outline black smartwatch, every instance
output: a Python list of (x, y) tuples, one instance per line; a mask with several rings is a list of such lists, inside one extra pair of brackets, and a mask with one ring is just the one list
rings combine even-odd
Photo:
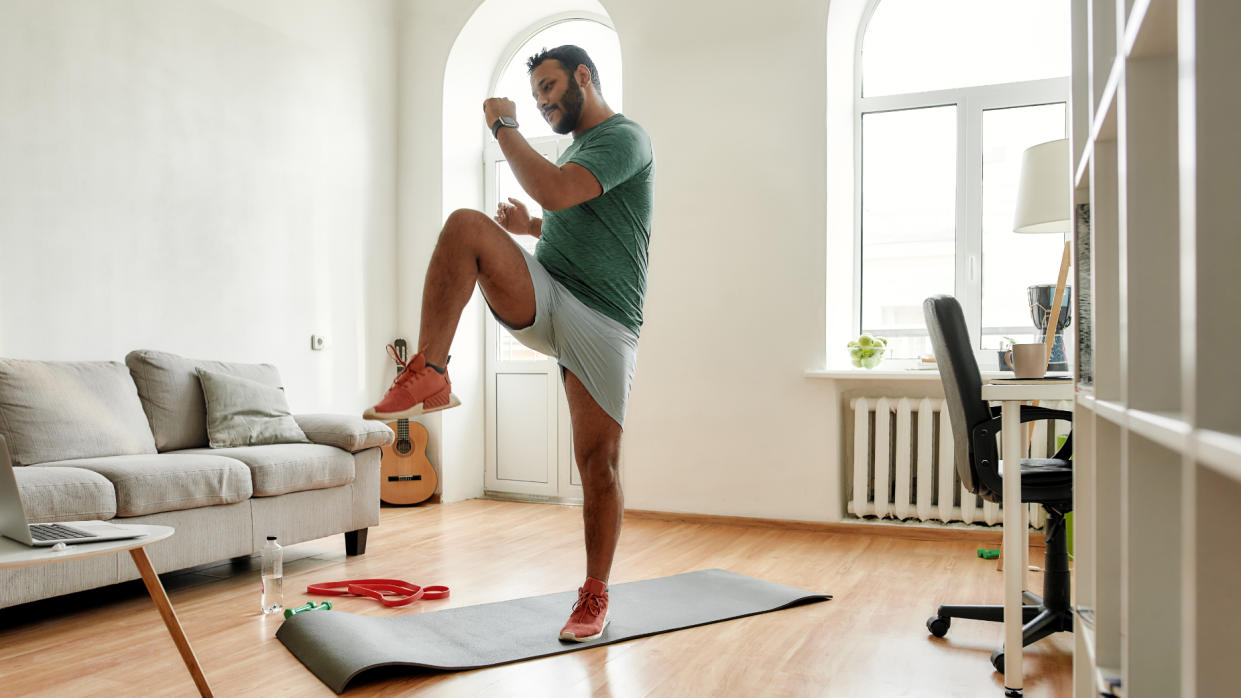
[(515, 129), (519, 127), (518, 123), (514, 118), (507, 116), (501, 116), (492, 124), (491, 129), (493, 134), (493, 138), (498, 138), (498, 132), (501, 127), (509, 127)]

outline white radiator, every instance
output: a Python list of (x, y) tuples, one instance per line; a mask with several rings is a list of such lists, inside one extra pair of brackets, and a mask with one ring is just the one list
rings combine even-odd
[[(847, 470), (846, 492), (852, 492), (846, 509), (853, 518), (872, 517), (905, 520), (976, 523), (992, 525), (1002, 523), (1002, 508), (998, 503), (986, 502), (963, 487), (955, 469), (954, 444), (945, 401), (941, 399), (915, 398), (853, 398), (852, 468)], [(1047, 433), (1049, 421), (1034, 422), (1031, 457), (1047, 457), (1054, 449), (1055, 434), (1068, 432), (1068, 424), (1056, 422), (1052, 436)], [(1045, 516), (1040, 505), (1029, 504), (1031, 526), (1041, 527)], [(1070, 410), (1072, 403), (1058, 402), (1042, 406)]]

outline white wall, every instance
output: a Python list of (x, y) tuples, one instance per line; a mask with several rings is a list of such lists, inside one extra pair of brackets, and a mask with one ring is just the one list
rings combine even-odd
[[(625, 68), (625, 111), (651, 132), (658, 162), (649, 290), (637, 374), (626, 425), (623, 475), (628, 508), (809, 520), (840, 519), (838, 395), (832, 382), (804, 378), (804, 371), (825, 365), (826, 299), (826, 0), (774, 0), (767, 3), (628, 0), (602, 4), (619, 32)], [(482, 201), (481, 184), (468, 173), (476, 171), (482, 144), (480, 91), (502, 49), (526, 21), (503, 22), (488, 35), (468, 25), (471, 16), (503, 12), (532, 3), (427, 3), (407, 1), (400, 40), (419, 60), (402, 59), (402, 206), (417, 210), (418, 224), (402, 217), (402, 241), (417, 240), (401, 253), (420, 282), (437, 224), (453, 207)], [(481, 472), (483, 419), (464, 412), (444, 415), (444, 467), (448, 474)], [(463, 42), (475, 72), (463, 85), (447, 56), (453, 38)], [(434, 104), (440, 69), (450, 101), (474, 102), (456, 111), (445, 104), (437, 124)], [(402, 323), (416, 329), (417, 307), (402, 305)], [(403, 303), (412, 301), (419, 289), (402, 289)], [(436, 177), (446, 171), (443, 190)]]
[(830, 384), (804, 378), (803, 371), (824, 365), (825, 309), (825, 0), (666, 3), (649, 0), (609, 5), (624, 48), (626, 108), (652, 135), (658, 160), (649, 288), (637, 376), (627, 418), (624, 483), (629, 508), (808, 520), (839, 519), (835, 394)]
[[(392, 337), (394, 312), (395, 10), (391, 0), (138, 0), (102, 2), (95, 0), (0, 0), (0, 356), (64, 360), (120, 359), (132, 348), (155, 348), (195, 357), (275, 363), (281, 370), (294, 411), (359, 412), (384, 388), (383, 344)], [(327, 350), (310, 352), (311, 333), (327, 336)]]

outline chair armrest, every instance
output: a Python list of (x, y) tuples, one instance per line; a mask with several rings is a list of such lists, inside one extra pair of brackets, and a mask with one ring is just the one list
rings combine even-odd
[[(1072, 423), (1073, 413), (1069, 411), (1026, 405), (1022, 405), (1020, 414), (1022, 423), (1049, 420), (1063, 420)], [(1072, 430), (1066, 436), (1065, 442), (1051, 458), (1069, 461), (1072, 451)]]
[(333, 446), (353, 453), (371, 448), (389, 445), (395, 441), (395, 433), (383, 422), (348, 415), (332, 414), (311, 414), (307, 415), (294, 415), (296, 423), (313, 443)]
[[(1021, 405), (1021, 423), (1050, 419), (1072, 421), (1073, 413), (1069, 411), (1055, 409), (1029, 405)], [(1002, 414), (1002, 408), (999, 404), (989, 407), (991, 418), (1000, 418)]]
[(1033, 421), (1052, 420), (1062, 420), (1072, 422), (1073, 417), (1073, 413), (1069, 411), (1028, 405), (1022, 405), (1020, 410), (1021, 422), (1024, 423)]

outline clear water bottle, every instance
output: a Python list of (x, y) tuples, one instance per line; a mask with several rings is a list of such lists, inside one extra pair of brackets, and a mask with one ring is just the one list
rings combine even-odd
[(282, 585), (283, 579), (282, 548), (277, 542), (277, 537), (268, 535), (266, 544), (262, 551), (262, 574), (261, 607), (264, 614), (279, 613), (283, 608), (283, 600)]

